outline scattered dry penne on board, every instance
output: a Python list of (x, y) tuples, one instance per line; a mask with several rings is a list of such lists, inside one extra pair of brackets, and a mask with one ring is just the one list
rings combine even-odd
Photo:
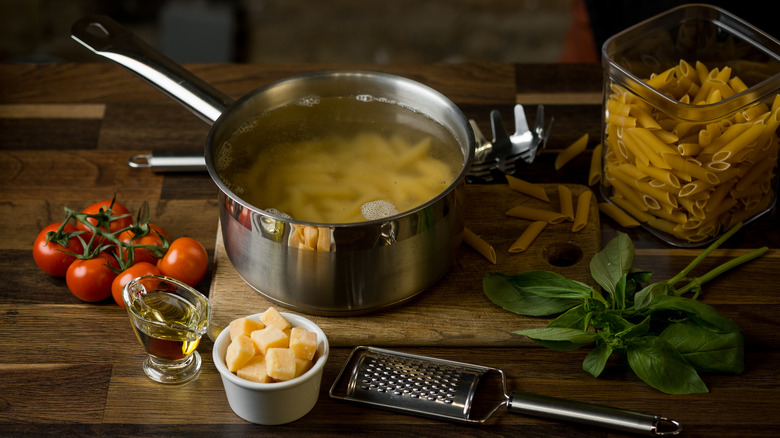
[(510, 246), (509, 251), (511, 253), (516, 253), (525, 251), (533, 242), (546, 226), (548, 222), (542, 221), (534, 221), (528, 226), (517, 240)]
[(497, 264), (497, 258), (495, 250), (490, 244), (466, 227), (464, 230), (464, 242), (470, 246), (482, 255), (493, 264)]
[(572, 232), (577, 232), (585, 228), (588, 222), (591, 202), (593, 194), (590, 190), (586, 190), (577, 197), (577, 205), (574, 219), (572, 227)]
[(509, 175), (505, 175), (510, 188), (515, 191), (538, 199), (549, 203), (549, 199), (543, 187)]
[(571, 190), (565, 185), (559, 184), (558, 187), (559, 201), (561, 213), (566, 216), (567, 220), (572, 221), (574, 220), (574, 216), (573, 197)]
[(560, 223), (567, 219), (566, 215), (559, 212), (531, 207), (523, 205), (519, 205), (512, 208), (506, 212), (506, 215), (514, 217), (536, 221), (544, 221), (553, 224)]
[(555, 165), (555, 169), (558, 170), (561, 168), (575, 157), (580, 154), (584, 151), (587, 145), (590, 136), (586, 133), (576, 140), (570, 145), (563, 150), (556, 156)]
[[(700, 122), (676, 118), (658, 109), (614, 82), (609, 88), (605, 108), (605, 132), (602, 159), (602, 184), (614, 193), (605, 195), (636, 220), (685, 242), (701, 242), (713, 238), (736, 223), (763, 213), (777, 197), (777, 171), (780, 142), (777, 132), (780, 121), (780, 93), (753, 102), (741, 110)], [(677, 65), (645, 81), (660, 92), (682, 103), (692, 105), (712, 105), (746, 90), (748, 86), (726, 66), (711, 68), (698, 61), (693, 65), (682, 59)]]

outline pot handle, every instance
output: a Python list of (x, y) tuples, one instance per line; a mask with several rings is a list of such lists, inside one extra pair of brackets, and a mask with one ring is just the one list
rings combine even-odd
[(109, 17), (98, 15), (93, 15), (78, 20), (71, 26), (71, 37), (95, 53), (111, 60), (132, 71), (178, 101), (209, 124), (213, 124), (232, 103), (232, 99), (162, 54), (139, 38), (130, 31)]

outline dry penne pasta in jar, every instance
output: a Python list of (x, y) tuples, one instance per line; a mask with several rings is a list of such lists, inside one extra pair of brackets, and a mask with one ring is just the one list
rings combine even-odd
[[(604, 198), (665, 241), (680, 246), (697, 246), (712, 241), (737, 222), (747, 222), (769, 211), (776, 204), (780, 114), (780, 46), (774, 40), (751, 40), (747, 38), (755, 29), (743, 22), (730, 29), (712, 19), (712, 9), (705, 5), (688, 5), (667, 12), (615, 35), (606, 42), (603, 49), (605, 72), (601, 191)], [(612, 213), (627, 221), (622, 213), (611, 209)]]

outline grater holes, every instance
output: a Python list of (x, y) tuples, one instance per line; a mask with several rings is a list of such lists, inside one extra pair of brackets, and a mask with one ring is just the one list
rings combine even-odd
[(374, 357), (366, 358), (364, 372), (359, 381), (362, 390), (391, 394), (391, 395), (447, 404), (452, 404), (455, 399), (455, 392), (459, 384), (461, 370), (453, 367), (440, 365), (416, 360), (378, 355)]

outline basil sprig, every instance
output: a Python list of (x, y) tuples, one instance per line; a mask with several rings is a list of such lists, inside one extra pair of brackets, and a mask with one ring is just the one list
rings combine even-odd
[(665, 281), (649, 282), (652, 272), (633, 268), (634, 247), (628, 235), (619, 232), (590, 262), (590, 272), (600, 290), (581, 282), (568, 279), (554, 272), (537, 270), (511, 275), (492, 273), (483, 278), (483, 292), (494, 303), (511, 312), (529, 316), (559, 315), (545, 327), (515, 331), (550, 349), (568, 351), (588, 346), (594, 346), (583, 361), (583, 369), (596, 377), (600, 376), (612, 354), (624, 354), (633, 372), (649, 385), (667, 394), (687, 394), (709, 392), (699, 373), (741, 374), (744, 368), (744, 336), (738, 326), (731, 320), (720, 315), (713, 307), (698, 300), (703, 284), (727, 270), (760, 256), (768, 250), (764, 247), (735, 258), (698, 277), (688, 276), (695, 266), (740, 228), (739, 223), (711, 245), (677, 275)]

